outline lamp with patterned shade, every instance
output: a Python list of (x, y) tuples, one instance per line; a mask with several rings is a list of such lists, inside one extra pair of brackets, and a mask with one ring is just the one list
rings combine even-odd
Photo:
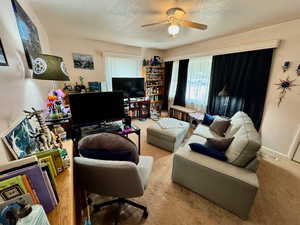
[(33, 79), (47, 80), (60, 81), (68, 81), (70, 80), (62, 57), (51, 55), (44, 54), (40, 54), (33, 62)]

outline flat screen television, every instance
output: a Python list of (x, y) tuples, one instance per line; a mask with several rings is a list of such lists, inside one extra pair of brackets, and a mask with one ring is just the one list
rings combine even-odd
[(100, 123), (104, 121), (114, 121), (123, 119), (125, 117), (124, 110), (124, 98), (122, 92), (103, 92), (101, 93), (94, 93), (72, 94), (69, 95), (70, 106), (72, 117), (72, 123), (76, 126), (88, 125)]
[(123, 92), (124, 96), (124, 98), (128, 98), (143, 97), (145, 96), (144, 83), (144, 78), (112, 78), (112, 81), (113, 91), (119, 91)]

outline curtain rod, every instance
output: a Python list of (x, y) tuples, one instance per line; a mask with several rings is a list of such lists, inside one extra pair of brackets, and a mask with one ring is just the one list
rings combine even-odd
[(242, 52), (259, 50), (273, 48), (278, 48), (280, 45), (281, 40), (272, 40), (268, 41), (258, 42), (254, 43), (244, 44), (240, 46), (234, 46), (222, 49), (217, 49), (205, 51), (201, 51), (201, 52), (182, 56), (166, 57), (164, 61), (172, 61), (185, 59), (194, 58), (192, 57), (211, 56), (220, 55), (233, 53), (237, 53)]

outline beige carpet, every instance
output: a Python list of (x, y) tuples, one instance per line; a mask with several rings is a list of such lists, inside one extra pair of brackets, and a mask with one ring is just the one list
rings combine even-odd
[[(283, 160), (262, 160), (258, 172), (260, 187), (248, 221), (244, 221), (227, 211), (210, 202), (199, 195), (188, 190), (176, 184), (172, 183), (171, 179), (172, 159), (172, 154), (150, 145), (146, 144), (146, 128), (155, 122), (148, 120), (145, 122), (135, 121), (135, 123), (142, 128), (142, 155), (150, 155), (154, 157), (154, 166), (149, 186), (143, 197), (133, 200), (147, 206), (149, 211), (149, 216), (147, 220), (143, 220), (141, 211), (130, 206), (124, 208), (120, 218), (120, 225), (226, 225), (300, 225), (300, 165), (295, 163)], [(117, 207), (112, 206), (93, 214), (93, 225), (107, 225), (114, 224), (114, 217)], [(136, 141), (135, 135), (132, 133), (132, 139)], [(104, 200), (104, 198), (98, 197), (97, 200)], [(221, 184), (219, 188), (223, 188)]]

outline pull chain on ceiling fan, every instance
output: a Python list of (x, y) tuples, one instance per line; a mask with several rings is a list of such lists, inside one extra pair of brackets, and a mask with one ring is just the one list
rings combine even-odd
[(170, 24), (168, 28), (168, 32), (170, 35), (174, 37), (177, 33), (178, 34), (180, 30), (180, 26), (190, 27), (193, 28), (202, 30), (206, 30), (207, 29), (207, 25), (203, 24), (201, 24), (186, 20), (183, 20), (184, 15), (186, 14), (184, 10), (180, 8), (169, 8), (166, 13), (168, 17), (167, 19), (159, 22), (148, 24), (142, 25), (142, 27), (146, 27), (155, 25), (164, 24)]

